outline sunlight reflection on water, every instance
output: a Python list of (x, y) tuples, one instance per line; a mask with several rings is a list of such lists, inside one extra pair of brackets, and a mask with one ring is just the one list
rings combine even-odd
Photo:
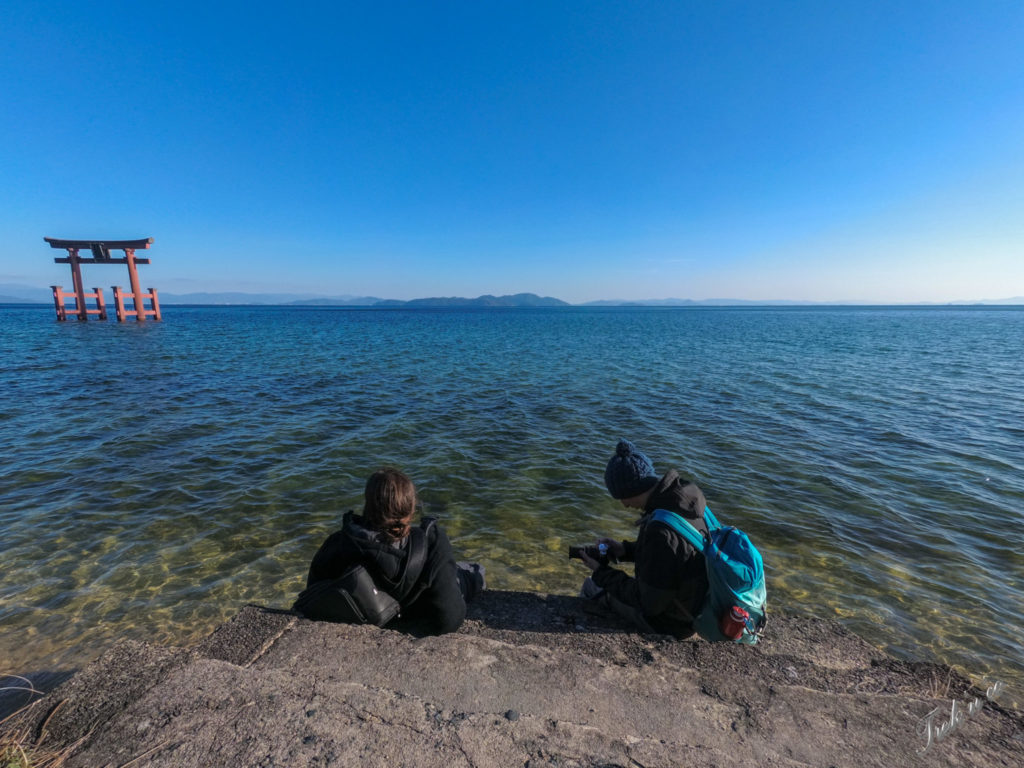
[(575, 593), (584, 572), (565, 557), (566, 546), (605, 534), (630, 537), (633, 519), (603, 492), (602, 469), (620, 435), (634, 439), (662, 471), (675, 467), (701, 484), (718, 516), (749, 531), (765, 555), (771, 608), (836, 618), (893, 653), (938, 658), (981, 678), (1005, 680), (1019, 698), (1024, 668), (1004, 617), (1024, 614), (1021, 511), (1024, 507), (1024, 388), (1017, 353), (1024, 340), (1023, 311), (894, 309), (746, 310), (357, 311), (168, 307), (163, 324), (56, 324), (42, 309), (0, 309), (3, 403), (0, 407), (0, 522), (5, 534), (0, 586), (0, 653), (7, 671), (80, 664), (123, 635), (174, 643), (192, 642), (247, 602), (287, 607), (302, 585), (309, 558), (346, 509), (359, 506), (364, 477), (385, 462), (400, 466), (416, 480), (428, 513), (440, 517), (461, 557), (485, 563), (492, 587)]

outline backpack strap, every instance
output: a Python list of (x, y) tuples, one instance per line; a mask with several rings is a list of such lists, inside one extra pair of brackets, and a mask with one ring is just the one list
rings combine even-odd
[[(659, 509), (652, 512), (652, 519), (663, 523), (674, 529), (678, 533), (699, 552), (704, 552), (707, 543), (703, 535), (688, 521), (680, 515), (669, 510)], [(708, 525), (709, 531), (713, 529)]]
[(428, 532), (435, 522), (436, 518), (427, 517), (422, 519), (420, 527), (410, 529), (409, 551), (402, 574), (395, 580), (400, 590), (396, 598), (401, 604), (411, 594), (418, 583), (427, 559), (428, 549)]
[(722, 527), (722, 524), (717, 519), (708, 506), (705, 506), (704, 513), (704, 521), (710, 534), (710, 532)]

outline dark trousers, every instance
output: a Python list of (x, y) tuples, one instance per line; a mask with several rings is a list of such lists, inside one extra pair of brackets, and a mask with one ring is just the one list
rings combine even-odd
[(630, 605), (617, 599), (595, 584), (592, 578), (587, 577), (581, 588), (580, 597), (590, 601), (590, 605), (597, 606), (604, 611), (614, 614), (644, 633), (652, 634), (658, 632), (648, 622), (639, 606)]

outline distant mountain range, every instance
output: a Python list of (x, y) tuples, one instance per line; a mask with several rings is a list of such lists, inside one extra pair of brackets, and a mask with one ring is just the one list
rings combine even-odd
[(457, 297), (441, 297), (425, 298), (403, 301), (390, 300), (380, 302), (374, 306), (417, 308), (428, 307), (545, 307), (571, 306), (567, 302), (551, 297), (541, 297), (531, 293), (522, 293), (497, 297), (488, 294), (472, 299)]
[(198, 293), (178, 294), (159, 292), (161, 304), (226, 305), (298, 305), (321, 306), (372, 306), (383, 300), (376, 297), (359, 297), (350, 295), (331, 297), (318, 296), (310, 294), (258, 293), (229, 292), (211, 293), (206, 292)]
[[(355, 295), (323, 296), (305, 294), (224, 292), (214, 293), (210, 292), (179, 294), (159, 292), (161, 305), (251, 305), (400, 308), (491, 307), (497, 308), (536, 307), (567, 307), (569, 303), (553, 297), (542, 297), (532, 293), (499, 296), (485, 295), (476, 298), (448, 297), (419, 298), (407, 301)], [(595, 307), (634, 306), (695, 307), (706, 306), (871, 306), (874, 302), (826, 302), (771, 300), (714, 299), (698, 300), (668, 298), (664, 299), (592, 301), (577, 305)], [(50, 289), (18, 284), (0, 284), (0, 304), (51, 304), (52, 296)], [(963, 305), (1024, 305), (1024, 295), (1005, 299), (921, 303), (922, 306)]]
[(342, 296), (334, 297), (304, 297), (282, 294), (255, 294), (233, 293), (216, 294), (205, 293), (201, 294), (161, 294), (161, 304), (266, 304), (292, 306), (333, 306), (386, 308), (475, 307), (543, 307), (570, 306), (567, 302), (551, 297), (542, 297), (528, 293), (501, 296), (485, 295), (476, 298), (446, 297), (420, 298), (406, 301), (373, 297)]
[(796, 300), (771, 300), (711, 299), (700, 300), (682, 299), (614, 300), (602, 300), (583, 303), (577, 306), (634, 306), (699, 307), (778, 306), (782, 307), (789, 306), (823, 307), (830, 306), (963, 306), (990, 305), (994, 306), (1013, 305), (1024, 305), (1024, 296), (995, 300), (990, 299), (971, 301), (964, 300), (945, 302), (902, 302), (889, 305), (866, 301), (832, 301), (828, 302)]
[(46, 303), (53, 304), (52, 289), (20, 284), (0, 284), (0, 303)]
[[(305, 294), (287, 294), (230, 292), (212, 293), (208, 292), (181, 294), (159, 292), (160, 305), (264, 305), (287, 306), (326, 306), (395, 308), (468, 307), (547, 307), (570, 306), (567, 302), (551, 297), (542, 297), (529, 293), (502, 296), (484, 295), (476, 298), (444, 297), (421, 298), (405, 301), (375, 297), (346, 295), (330, 297)], [(52, 294), (50, 290), (15, 284), (0, 284), (0, 303), (43, 303), (52, 304)]]

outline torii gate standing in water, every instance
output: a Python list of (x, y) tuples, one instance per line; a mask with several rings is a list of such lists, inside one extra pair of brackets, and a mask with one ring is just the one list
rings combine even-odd
[[(135, 315), (137, 322), (144, 322), (148, 315), (159, 321), (161, 317), (156, 289), (150, 287), (145, 294), (141, 291), (136, 264), (150, 264), (149, 258), (136, 259), (135, 249), (148, 249), (153, 239), (95, 241), (91, 240), (67, 240), (44, 237), (52, 248), (67, 249), (68, 258), (55, 258), (55, 263), (70, 263), (74, 290), (70, 292), (63, 291), (61, 286), (52, 286), (56, 312), (58, 321), (66, 320), (70, 310), (65, 305), (65, 299), (71, 297), (75, 299), (75, 307), (71, 314), (77, 314), (79, 321), (87, 321), (89, 314), (96, 314), (100, 320), (105, 320), (107, 315), (101, 288), (94, 288), (92, 293), (86, 293), (83, 286), (80, 264), (126, 264), (128, 268), (131, 293), (125, 293), (120, 286), (113, 287), (117, 320), (122, 323), (129, 315)], [(125, 258), (111, 258), (110, 250), (124, 250)], [(78, 252), (82, 249), (90, 249), (92, 257), (80, 258)], [(96, 309), (88, 309), (86, 302), (87, 298), (96, 299)], [(124, 302), (126, 298), (132, 298), (134, 310), (125, 309)], [(151, 308), (145, 308), (145, 299), (151, 300)]]

